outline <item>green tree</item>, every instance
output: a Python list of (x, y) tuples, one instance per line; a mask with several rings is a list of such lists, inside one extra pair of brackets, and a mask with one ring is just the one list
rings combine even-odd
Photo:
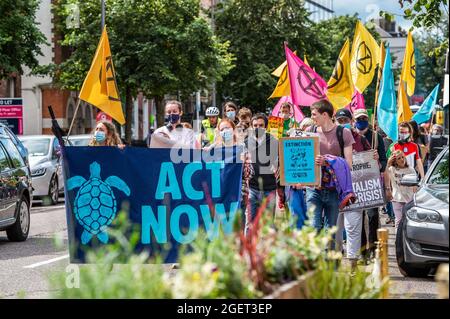
[[(106, 4), (106, 23), (116, 72), (117, 82), (126, 106), (126, 121), (125, 130), (127, 143), (131, 140), (132, 99), (140, 90), (148, 97), (154, 97), (157, 104), (157, 123), (163, 123), (164, 113), (162, 102), (165, 94), (189, 94), (208, 85), (214, 80), (219, 80), (232, 67), (232, 58), (227, 52), (228, 44), (214, 37), (209, 24), (200, 14), (199, 0), (108, 0)], [(100, 37), (100, 27), (101, 21), (100, 2), (96, 0), (88, 0), (80, 2), (73, 0), (59, 0), (56, 6), (59, 32), (63, 35), (62, 45), (71, 51), (70, 57), (59, 65), (53, 65), (50, 70), (53, 74), (56, 82), (64, 89), (79, 90), (87, 73)], [(78, 3), (80, 14), (79, 28), (69, 29), (64, 22), (70, 13), (65, 5)]]
[(243, 105), (251, 106), (254, 111), (266, 111), (266, 106), (274, 106), (275, 100), (267, 100), (276, 84), (277, 79), (270, 73), (285, 60), (283, 42), (288, 41), (289, 48), (297, 50), (297, 54), (301, 57), (306, 54), (310, 64), (314, 67), (319, 74), (323, 73), (326, 65), (323, 59), (324, 44), (313, 30), (314, 23), (309, 19), (309, 13), (304, 7), (304, 1), (300, 0), (229, 0), (221, 3), (216, 10), (216, 31), (220, 38), (231, 42), (230, 50), (236, 57), (236, 66), (230, 71), (217, 86), (220, 99), (232, 99)]
[(39, 64), (35, 56), (42, 55), (40, 44), (47, 44), (45, 37), (39, 30), (35, 18), (37, 8), (39, 4), (39, 0), (2, 0), (0, 3), (0, 11), (1, 15), (0, 22), (0, 79), (6, 78), (12, 73), (16, 73), (23, 74), (23, 65), (33, 69)]

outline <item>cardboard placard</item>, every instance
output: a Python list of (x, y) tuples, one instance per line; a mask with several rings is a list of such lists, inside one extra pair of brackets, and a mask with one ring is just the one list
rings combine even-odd
[(361, 210), (366, 209), (384, 206), (385, 204), (385, 194), (378, 163), (373, 157), (373, 150), (362, 152), (353, 154), (353, 167), (351, 173), (353, 190), (357, 198), (356, 202), (353, 204), (344, 208), (343, 211)]
[(320, 154), (319, 145), (319, 138), (316, 136), (310, 136), (306, 137), (288, 137), (280, 138), (279, 144), (280, 172), (280, 182), (282, 186), (300, 184), (307, 186), (319, 186), (321, 183), (321, 167), (315, 164), (315, 157)]
[(282, 137), (283, 131), (283, 127), (284, 121), (282, 118), (274, 116), (269, 116), (268, 119), (268, 125), (267, 132), (271, 134), (278, 139)]

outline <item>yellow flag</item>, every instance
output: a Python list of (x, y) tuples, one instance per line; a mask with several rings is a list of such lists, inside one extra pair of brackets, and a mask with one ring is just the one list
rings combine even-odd
[(399, 81), (398, 92), (398, 98), (397, 102), (398, 108), (398, 122), (410, 121), (413, 115), (409, 105), (408, 98), (405, 91), (404, 84), (402, 80)]
[(379, 58), (378, 65), (377, 84), (376, 88), (375, 99), (374, 108), (376, 108), (378, 100), (379, 88), (382, 76), (386, 53), (385, 49), (384, 44), (385, 43), (381, 42), (380, 47)]
[(416, 67), (414, 53), (415, 55), (414, 45), (411, 32), (408, 32), (406, 47), (404, 56), (402, 69), (401, 76), (402, 81), (406, 82), (408, 96), (412, 96), (414, 93), (415, 85)]
[(309, 66), (310, 66), (309, 62), (307, 60), (306, 54), (304, 54), (304, 63)]
[[(287, 63), (286, 59), (281, 65), (274, 70), (271, 74), (277, 77), (280, 77), (283, 71), (287, 64)], [(296, 54), (296, 52), (298, 51), (294, 51), (295, 56)]]
[(79, 98), (95, 106), (110, 116), (122, 125), (126, 122), (123, 113), (122, 106), (115, 78), (115, 73), (110, 48), (109, 42), (105, 26), (93, 60), (89, 71), (85, 79), (79, 95)]
[(351, 103), (352, 98), (354, 90), (350, 68), (350, 48), (349, 39), (347, 39), (342, 48), (340, 52), (339, 56), (332, 74), (328, 82), (328, 87), (327, 96), (329, 100), (333, 106), (336, 110), (341, 108)]
[(290, 94), (290, 84), (288, 75), (287, 64), (282, 71), (282, 72), (279, 78), (276, 86), (269, 99), (278, 97), (289, 96)]
[(375, 40), (359, 20), (356, 25), (351, 54), (351, 70), (353, 82), (355, 87), (359, 92), (363, 92), (371, 82), (374, 76), (377, 63), (378, 63), (379, 47)]

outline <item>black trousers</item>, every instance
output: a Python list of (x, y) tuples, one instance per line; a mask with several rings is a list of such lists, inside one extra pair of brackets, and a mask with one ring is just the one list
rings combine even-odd
[[(378, 208), (374, 208), (366, 210), (363, 216), (362, 238), (361, 239), (361, 255), (365, 257), (369, 257), (371, 253), (374, 254), (375, 252), (377, 239), (377, 231), (379, 227), (379, 213)], [(368, 220), (368, 237), (364, 226), (366, 217)], [(367, 242), (367, 236), (368, 238), (368, 244), (369, 242), (368, 248), (366, 248)]]

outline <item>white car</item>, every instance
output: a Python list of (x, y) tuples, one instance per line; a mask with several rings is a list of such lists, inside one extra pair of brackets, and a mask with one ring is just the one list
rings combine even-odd
[(30, 166), (33, 189), (33, 197), (37, 199), (42, 199), (43, 203), (54, 205), (58, 203), (59, 194), (64, 191), (64, 183), (61, 164), (61, 157), (59, 151), (59, 143), (56, 137), (52, 135), (32, 135), (28, 136), (20, 136), (19, 138), (28, 151), (28, 158)]
[(92, 135), (90, 134), (83, 134), (79, 135), (73, 135), (69, 136), (70, 145), (73, 146), (88, 146), (89, 143), (92, 138)]

